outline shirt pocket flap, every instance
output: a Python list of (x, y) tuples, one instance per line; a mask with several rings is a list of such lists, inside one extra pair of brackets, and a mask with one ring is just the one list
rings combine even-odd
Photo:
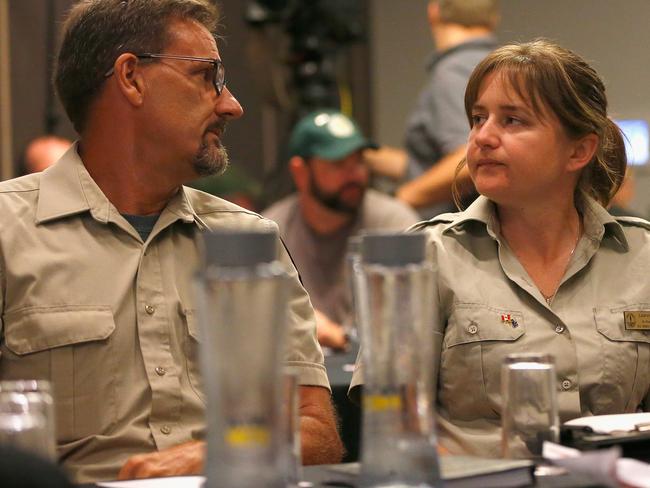
[(18, 355), (23, 355), (63, 346), (107, 339), (115, 329), (115, 323), (111, 308), (107, 306), (62, 306), (60, 307), (36, 307), (8, 313), (3, 318), (5, 329), (5, 339), (8, 349)]
[(625, 323), (625, 312), (632, 312), (641, 311), (650, 315), (650, 303), (638, 303), (614, 308), (606, 307), (598, 307), (594, 309), (594, 314), (597, 330), (604, 336), (610, 340), (614, 341), (629, 342), (637, 342), (650, 343), (650, 329), (641, 330), (627, 329)]
[(449, 320), (445, 336), (446, 347), (450, 347), (467, 343), (487, 341), (515, 341), (525, 333), (523, 314), (519, 311), (497, 308), (475, 303), (457, 303), (454, 307)]
[(195, 309), (185, 308), (181, 308), (180, 310), (187, 324), (188, 333), (192, 338), (198, 342), (202, 341), (199, 328), (198, 321), (197, 313)]

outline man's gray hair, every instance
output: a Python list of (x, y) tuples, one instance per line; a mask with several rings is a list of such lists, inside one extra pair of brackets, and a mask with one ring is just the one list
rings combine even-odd
[(121, 54), (126, 53), (162, 52), (168, 43), (169, 33), (167, 27), (172, 19), (197, 21), (215, 35), (219, 20), (218, 9), (211, 0), (80, 0), (71, 9), (63, 27), (62, 37), (53, 78), (60, 99), (76, 131), (80, 133), (84, 130), (90, 107), (103, 86), (107, 73)]

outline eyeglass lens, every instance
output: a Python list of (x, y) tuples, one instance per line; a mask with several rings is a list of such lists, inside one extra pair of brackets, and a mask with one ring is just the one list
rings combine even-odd
[(213, 82), (217, 95), (221, 95), (221, 91), (222, 92), (225, 85), (225, 69), (224, 64), (220, 61), (215, 61), (213, 80)]

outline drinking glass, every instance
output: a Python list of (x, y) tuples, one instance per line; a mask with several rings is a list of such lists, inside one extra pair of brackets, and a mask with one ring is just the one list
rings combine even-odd
[(278, 236), (269, 232), (216, 232), (204, 235), (206, 264), (196, 281), (200, 323), (203, 376), (208, 400), (208, 440), (206, 470), (207, 486), (211, 488), (248, 488), (254, 486), (276, 488), (285, 487), (287, 475), (283, 471), (284, 427), (282, 423), (282, 361), (284, 353), (288, 306), (289, 277), (283, 265), (276, 260)]
[(358, 342), (358, 299), (354, 283), (355, 275), (360, 272), (361, 260), (361, 236), (352, 236), (348, 239), (345, 260), (345, 268), (344, 272), (347, 296), (351, 308), (351, 312), (347, 321), (343, 324), (347, 335), (351, 341)]
[(18, 448), (38, 455), (56, 463), (56, 446), (54, 425), (53, 402), (50, 383), (43, 380), (17, 380), (0, 382), (0, 443), (10, 444)]
[(502, 455), (506, 458), (524, 458), (541, 459), (543, 441), (559, 442), (559, 426), (554, 359), (550, 354), (525, 353), (508, 355), (504, 361), (501, 372), (502, 390)]
[(284, 467), (283, 470), (286, 474), (287, 487), (298, 487), (302, 477), (301, 439), (300, 434), (299, 399), (299, 388), (298, 375), (288, 370), (284, 370), (282, 378), (283, 394), (283, 403), (281, 417), (281, 422), (283, 425), (284, 437), (284, 445), (282, 446)]
[(426, 258), (426, 235), (413, 233), (409, 234), (364, 234), (361, 243), (361, 262), (355, 276), (358, 301), (358, 315), (362, 342), (363, 390), (363, 417), (360, 485), (364, 487), (429, 487), (440, 486), (433, 411), (433, 325), (431, 301), (433, 281), (433, 270)]

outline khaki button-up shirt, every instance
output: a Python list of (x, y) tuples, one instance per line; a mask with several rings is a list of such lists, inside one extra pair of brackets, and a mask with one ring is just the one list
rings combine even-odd
[[(650, 330), (625, 328), (624, 311), (650, 311), (650, 223), (640, 219), (612, 217), (593, 200), (586, 201), (582, 210), (584, 231), (554, 299), (549, 305), (501, 236), (493, 203), (480, 196), (466, 211), (455, 214), (444, 214), (413, 228), (427, 232), (432, 246), (437, 290), (431, 301), (436, 315), (437, 349), (437, 417), (440, 443), (454, 453), (471, 453), (484, 456), (499, 456), (501, 416), (500, 367), (506, 355), (518, 352), (551, 353), (555, 358), (560, 421), (565, 421), (579, 416), (635, 412), (650, 407)], [(353, 377), (352, 387), (363, 382), (359, 366)]]
[[(44, 172), (0, 183), (0, 214), (3, 222), (0, 234), (0, 274), (2, 326), (0, 349), (0, 379), (39, 378), (51, 380), (54, 390), (59, 457), (77, 483), (114, 478), (125, 459), (135, 454), (166, 448), (203, 436), (205, 403), (199, 379), (197, 328), (191, 278), (199, 263), (200, 229), (278, 230), (274, 223), (222, 200), (183, 186), (162, 212), (146, 243), (118, 212), (89, 175), (73, 146), (58, 163)], [(279, 257), (292, 275), (285, 363), (299, 375), (300, 384), (329, 387), (322, 356), (315, 337), (315, 324), (310, 303), (284, 248), (279, 244)]]

